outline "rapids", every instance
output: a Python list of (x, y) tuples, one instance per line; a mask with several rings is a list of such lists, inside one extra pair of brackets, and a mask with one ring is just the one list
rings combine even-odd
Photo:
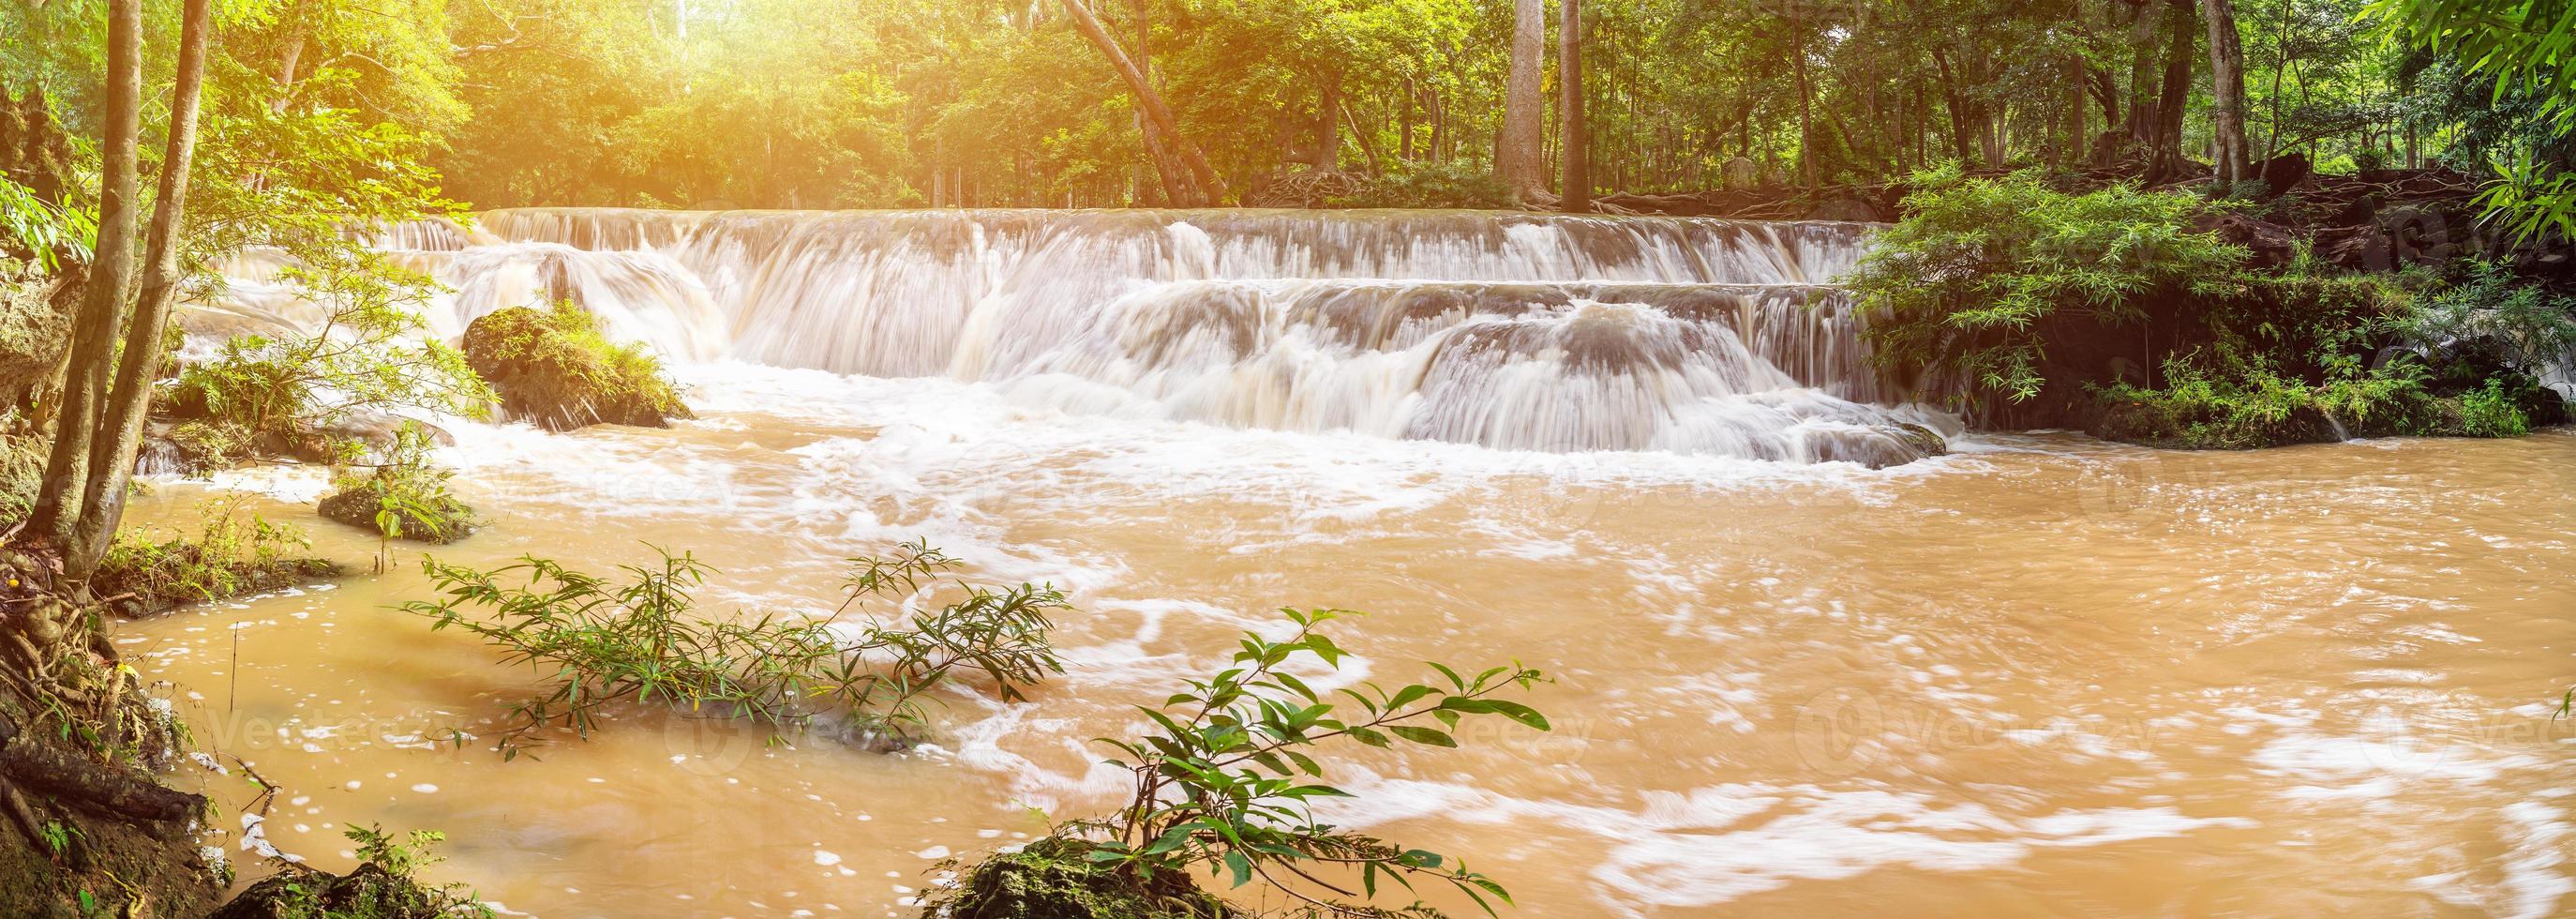
[[(148, 680), (169, 680), (200, 745), (243, 757), (284, 790), (260, 832), (327, 868), (349, 865), (348, 825), (438, 828), (452, 837), (432, 877), (469, 883), (511, 911), (550, 917), (902, 915), (941, 865), (1112, 806), (1124, 785), (1088, 739), (1138, 729), (1132, 707), (1223, 664), (1232, 636), (1283, 604), (1368, 610), (1338, 637), (1365, 660), (1349, 677), (1406, 681), (1426, 658), (1475, 666), (1521, 659), (1557, 677), (1531, 697), (1556, 730), (1481, 725), (1455, 750), (1341, 750), (1329, 819), (1465, 859), (1515, 891), (1505, 917), (1790, 915), (2355, 914), (2552, 916), (2568, 909), (2576, 828), (2560, 759), (2576, 732), (2549, 717), (2576, 636), (2576, 433), (2506, 441), (2382, 440), (2245, 453), (2173, 454), (2056, 435), (1949, 437), (1949, 453), (1873, 469), (1829, 453), (1937, 415), (1894, 406), (1823, 281), (1856, 254), (1861, 228), (1422, 214), (1340, 216), (1101, 214), (708, 215), (527, 210), (489, 215), (480, 228), (399, 227), (385, 243), (448, 281), (440, 329), (520, 297), (568, 294), (669, 355), (702, 419), (668, 430), (453, 424), (458, 489), (493, 525), (438, 557), (483, 566), (533, 552), (599, 572), (665, 545), (717, 566), (702, 610), (828, 611), (843, 560), (919, 535), (974, 564), (976, 581), (1054, 580), (1080, 607), (1057, 631), (1071, 671), (1019, 705), (962, 689), (948, 696), (931, 746), (889, 756), (650, 710), (507, 764), (479, 744), (532, 681), (474, 642), (388, 608), (425, 591), (410, 546), (394, 571), (124, 624), (119, 641)], [(319, 550), (365, 569), (374, 539), (311, 516), (317, 472), (271, 467), (154, 488), (134, 515), (184, 528), (210, 490), (311, 529)], [(228, 310), (294, 322), (293, 293), (245, 266)], [(237, 777), (203, 777), (226, 812), (210, 841), (239, 853), (251, 791)]]

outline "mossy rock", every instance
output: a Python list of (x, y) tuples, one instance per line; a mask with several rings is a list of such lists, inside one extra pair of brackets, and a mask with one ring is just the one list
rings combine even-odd
[[(375, 533), (382, 533), (376, 517), (382, 508), (383, 488), (380, 477), (370, 476), (345, 483), (342, 488), (320, 499), (317, 510), (322, 517)], [(434, 508), (440, 520), (423, 520), (406, 511), (398, 511), (398, 538), (437, 544), (448, 544), (464, 538), (477, 529), (471, 507), (459, 501), (443, 500)]]
[(208, 915), (207, 919), (434, 919), (447, 919), (455, 914), (449, 898), (373, 864), (364, 864), (346, 875), (333, 875), (309, 868), (293, 867), (255, 883), (221, 908)]
[(1199, 889), (1187, 875), (1164, 873), (1151, 883), (1138, 883), (1085, 858), (1094, 848), (1079, 840), (1051, 837), (1032, 842), (1020, 851), (996, 854), (971, 868), (951, 893), (928, 906), (922, 916), (952, 919), (1240, 919), (1253, 915)]
[(666, 428), (671, 420), (694, 418), (653, 356), (638, 345), (617, 345), (605, 339), (596, 316), (566, 303), (548, 311), (519, 307), (495, 311), (471, 322), (462, 342), (468, 365), (500, 395), (504, 414), (557, 432), (599, 423)]

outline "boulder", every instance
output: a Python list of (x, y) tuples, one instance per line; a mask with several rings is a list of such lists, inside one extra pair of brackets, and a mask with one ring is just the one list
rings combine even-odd
[(473, 320), (462, 338), (468, 365), (498, 393), (503, 415), (558, 432), (600, 423), (666, 428), (671, 420), (693, 418), (654, 358), (639, 345), (610, 343), (603, 335), (596, 316), (566, 303), (546, 312), (520, 306), (494, 312)]

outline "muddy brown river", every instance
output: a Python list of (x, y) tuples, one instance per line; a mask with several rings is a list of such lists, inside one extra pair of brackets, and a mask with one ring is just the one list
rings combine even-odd
[[(433, 879), (466, 882), (509, 913), (551, 917), (915, 915), (943, 860), (1008, 846), (1117, 804), (1126, 784), (1089, 739), (1141, 729), (1134, 708), (1221, 666), (1240, 630), (1275, 628), (1277, 606), (1361, 609), (1335, 636), (1362, 660), (1345, 678), (1410, 681), (1426, 658), (1472, 666), (1523, 660), (1555, 677), (1528, 696), (1556, 730), (1471, 724), (1458, 751), (1341, 749), (1326, 764), (1354, 798), (1323, 809), (1330, 821), (1463, 858), (1516, 893), (1506, 916), (2558, 915), (2574, 908), (2568, 723), (2551, 715), (2576, 666), (2576, 432), (2502, 441), (2378, 440), (2243, 453), (2166, 453), (2063, 435), (1962, 435), (1938, 413), (1898, 404), (1854, 362), (1848, 322), (1768, 305), (1848, 264), (1856, 239), (1828, 226), (1767, 237), (1754, 260), (1725, 227), (1525, 224), (1406, 243), (1295, 243), (1190, 217), (1099, 251), (997, 222), (898, 256), (795, 242), (817, 217), (710, 239), (700, 224), (542, 214), (486, 221), (511, 239), (409, 240), (459, 293), (440, 322), (455, 326), (511, 285), (575, 291), (642, 341), (661, 336), (701, 418), (669, 430), (452, 424), (458, 488), (491, 525), (436, 557), (481, 566), (539, 553), (594, 572), (683, 548), (721, 570), (698, 596), (702, 613), (829, 611), (843, 560), (919, 536), (970, 562), (977, 582), (1053, 581), (1077, 605), (1055, 632), (1070, 671), (1014, 704), (969, 685), (939, 696), (929, 745), (892, 755), (644, 707), (505, 763), (488, 742), (540, 676), (393, 607), (426, 592), (412, 544), (387, 576), (368, 575), (373, 536), (313, 517), (319, 472), (276, 468), (159, 485), (135, 516), (184, 527), (209, 493), (310, 528), (318, 550), (354, 566), (350, 578), (122, 626), (128, 659), (172, 691), (200, 746), (243, 759), (282, 790), (256, 833), (325, 868), (348, 868), (352, 825), (448, 833)], [(241, 860), (249, 782), (183, 767), (226, 807), (211, 841)], [(1279, 281), (1280, 277), (1530, 277), (1558, 287), (1501, 290)], [(1064, 298), (1080, 264), (1115, 321), (1035, 316)], [(809, 290), (826, 282), (856, 306), (831, 314)], [(1915, 460), (1919, 432), (1939, 431), (1949, 453)], [(891, 264), (944, 266), (945, 288)]]

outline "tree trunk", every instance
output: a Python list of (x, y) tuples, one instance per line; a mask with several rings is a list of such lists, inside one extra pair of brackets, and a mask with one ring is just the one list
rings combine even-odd
[(1516, 0), (1504, 112), (1495, 154), (1495, 177), (1513, 194), (1525, 200), (1545, 195), (1542, 77), (1545, 25), (1543, 0)]
[(1148, 119), (1186, 166), (1194, 185), (1187, 201), (1176, 199), (1175, 203), (1187, 206), (1212, 206), (1221, 204), (1228, 195), (1226, 185), (1208, 164), (1197, 145), (1180, 132), (1173, 114), (1150, 82), (1105, 31), (1086, 6), (1078, 0), (1059, 0), (1077, 30), (1106, 57), (1137, 98)]
[(1971, 126), (1968, 108), (1958, 87), (1956, 76), (1944, 52), (1936, 46), (1929, 50), (1940, 75), (1945, 106), (1952, 124), (1952, 137), (1955, 156), (1963, 167), (1975, 165), (1976, 159), (1971, 144)]
[(2192, 80), (2191, 71), (2194, 56), (2196, 11), (2192, 0), (2171, 0), (2168, 9), (2168, 44), (2156, 125), (2155, 152), (2149, 174), (2151, 182), (2160, 181), (2180, 171), (2182, 128)]
[(2129, 36), (2131, 55), (2128, 93), (2129, 104), (2126, 122), (2127, 137), (2131, 144), (2140, 148), (2153, 148), (2159, 136), (2156, 90), (2156, 6), (2143, 0), (2133, 5)]
[[(1803, 21), (1794, 14), (1791, 21), (1792, 43), (1790, 52), (1798, 97), (1799, 160), (1802, 186), (1810, 190), (1818, 188), (1818, 178), (1815, 167), (1814, 134), (1812, 127), (1812, 98), (1805, 50)], [(1800, 8), (1792, 5), (1793, 11)]]
[(97, 235), (84, 300), (73, 324), (62, 403), (42, 485), (29, 522), (30, 529), (59, 548), (74, 545), (93, 443), (100, 429), (114, 358), (114, 346), (132, 280), (141, 81), (141, 0), (110, 0), (108, 7), (107, 103), (101, 127), (102, 181)]
[(2213, 146), (2218, 182), (2232, 184), (2251, 178), (2248, 143), (2246, 138), (2242, 46), (2234, 14), (2234, 0), (2202, 0), (2204, 19), (2207, 26), (2213, 86), (2212, 122), (2215, 135)]
[(177, 240), (189, 187), (194, 145), (196, 140), (209, 27), (209, 0), (186, 0), (165, 151), (147, 243), (148, 266), (128, 329), (112, 395), (101, 413), (100, 438), (92, 444), (86, 486), (73, 539), (63, 545), (66, 574), (77, 580), (86, 578), (104, 553), (120, 520), (161, 354), (161, 341), (181, 276)]
[(1319, 134), (1317, 146), (1311, 164), (1318, 170), (1337, 170), (1341, 144), (1340, 111), (1342, 104), (1339, 74), (1330, 74), (1319, 78), (1318, 110), (1315, 123)]
[(1588, 154), (1589, 135), (1584, 112), (1584, 81), (1581, 50), (1580, 0), (1560, 0), (1561, 15), (1559, 53), (1560, 108), (1563, 155), (1562, 209), (1569, 212), (1591, 211)]

